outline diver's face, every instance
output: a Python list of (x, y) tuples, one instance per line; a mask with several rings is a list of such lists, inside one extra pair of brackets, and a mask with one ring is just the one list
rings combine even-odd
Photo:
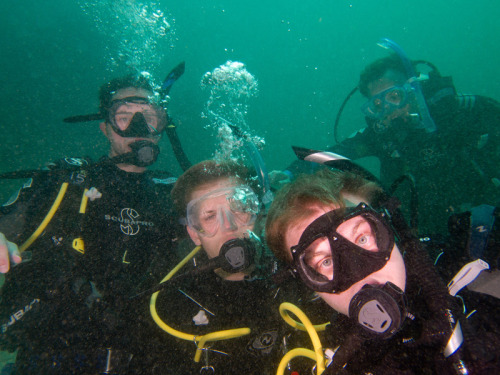
[[(109, 123), (105, 122), (100, 124), (101, 130), (109, 140), (110, 144), (110, 151), (109, 156), (112, 157), (128, 153), (132, 151), (129, 145), (135, 141), (147, 139), (143, 138), (123, 137), (117, 134)], [(112, 98), (112, 100), (116, 100), (134, 96), (147, 98), (152, 95), (152, 92), (139, 88), (130, 87), (124, 89), (118, 90)], [(159, 140), (157, 136), (153, 138), (147, 138), (148, 141), (157, 144)]]
[[(389, 259), (384, 267), (377, 271), (372, 273), (363, 279), (357, 282), (343, 292), (335, 294), (331, 293), (318, 292), (318, 295), (330, 306), (338, 312), (348, 316), (349, 304), (354, 296), (363, 286), (368, 284), (377, 285), (383, 285), (387, 282), (392, 282), (403, 290), (405, 289), (406, 275), (404, 262), (397, 246), (394, 246)], [(315, 220), (326, 213), (340, 207), (332, 205), (314, 205), (310, 207), (314, 213), (306, 219), (296, 225), (290, 227), (286, 230), (285, 237), (285, 241), (287, 248), (297, 245), (305, 229)], [(325, 237), (312, 243), (308, 250), (316, 263), (325, 269), (316, 269), (325, 276), (331, 278), (331, 254), (330, 243)], [(350, 223), (346, 222), (337, 228), (338, 233), (355, 244), (357, 239), (359, 228), (355, 223)], [(349, 196), (348, 201), (355, 204), (359, 204), (362, 200), (356, 197)], [(365, 246), (371, 246), (369, 242)]]
[[(383, 131), (388, 129), (394, 121), (401, 121), (404, 123), (410, 122), (412, 119), (410, 115), (414, 111), (415, 103), (412, 93), (407, 104), (400, 108), (396, 108), (385, 116), (385, 117), (375, 122), (374, 125), (375, 130)], [(403, 74), (390, 70), (389, 70), (380, 78), (369, 83), (367, 87), (368, 87), (370, 99), (379, 94), (391, 88), (404, 85), (406, 80)], [(380, 101), (380, 106), (384, 105), (384, 101)]]
[[(220, 221), (217, 230), (213, 236), (203, 236), (194, 229), (187, 225), (188, 232), (195, 245), (201, 245), (210, 259), (218, 256), (221, 248), (224, 243), (232, 239), (248, 237), (248, 230), (253, 230), (254, 225), (253, 221), (247, 225), (229, 218), (225, 215), (217, 216)], [(224, 178), (219, 180), (203, 185), (194, 190), (189, 198), (190, 201), (200, 198), (214, 191), (222, 189), (229, 188), (241, 185), (236, 179)], [(230, 210), (229, 204), (226, 199), (225, 194), (216, 198), (210, 199), (203, 203), (202, 211), (208, 214), (215, 215), (223, 208)]]

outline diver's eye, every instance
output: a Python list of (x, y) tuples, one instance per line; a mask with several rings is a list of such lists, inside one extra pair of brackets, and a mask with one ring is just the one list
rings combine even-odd
[(122, 114), (117, 114), (115, 117), (116, 124), (121, 127), (126, 126), (129, 124), (132, 118), (132, 114), (128, 113), (120, 113)]
[(331, 267), (333, 263), (331, 258), (327, 258), (320, 262), (319, 267), (322, 268), (329, 268)]
[(204, 213), (200, 219), (200, 221), (207, 223), (214, 221), (216, 218), (216, 214), (211, 212), (206, 212), (208, 213)]
[(386, 101), (387, 101), (392, 104), (397, 105), (398, 105), (401, 103), (402, 99), (402, 92), (399, 90), (395, 90), (390, 92), (386, 95)]
[(333, 280), (333, 259), (329, 256), (320, 260), (314, 267), (315, 271), (331, 280), (332, 278)]
[(353, 244), (366, 250), (371, 251), (378, 251), (377, 243), (376, 239), (376, 235), (371, 225), (367, 220), (367, 219), (361, 216), (355, 216), (355, 217), (348, 219), (337, 228), (337, 232), (345, 239), (349, 241)]
[(368, 239), (367, 236), (363, 235), (358, 238), (357, 243), (359, 245), (364, 245), (368, 243)]
[(378, 98), (377, 98), (373, 100), (373, 104), (376, 109), (379, 110), (381, 109), (382, 105), (382, 100)]
[(232, 212), (233, 215), (237, 221), (243, 224), (246, 224), (250, 222), (252, 218), (252, 215), (249, 213), (245, 212), (241, 212), (235, 211), (237, 212)]
[(143, 114), (147, 123), (148, 124), (154, 127), (156, 127), (158, 123), (158, 118), (155, 113), (147, 112), (143, 112)]

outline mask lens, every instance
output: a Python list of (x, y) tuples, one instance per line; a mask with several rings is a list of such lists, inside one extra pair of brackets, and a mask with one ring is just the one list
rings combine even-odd
[(351, 208), (331, 211), (317, 219), (306, 228), (298, 245), (292, 248), (292, 254), (299, 273), (308, 286), (317, 291), (329, 292), (336, 291), (340, 292), (348, 289), (351, 285), (383, 267), (386, 263), (394, 246), (394, 239), (392, 231), (383, 218), (364, 204), (355, 208)]
[(187, 221), (189, 226), (194, 229), (201, 235), (207, 237), (213, 237), (220, 228), (227, 231), (232, 231), (237, 230), (240, 226), (251, 225), (255, 220), (259, 210), (259, 205), (257, 197), (253, 191), (247, 186), (220, 189), (189, 202), (187, 209)]
[(144, 119), (149, 127), (158, 130), (158, 125), (159, 121), (157, 112), (153, 109), (151, 105), (139, 104), (131, 103), (127, 103), (117, 108), (114, 118), (115, 123), (120, 130), (126, 130), (130, 125), (134, 117), (138, 112), (142, 113)]
[[(149, 103), (146, 98), (134, 97), (115, 101), (109, 112), (109, 121), (121, 136), (138, 136), (131, 128), (135, 126), (145, 127), (144, 136), (151, 135), (158, 135), (166, 128), (166, 113), (164, 109), (156, 105)], [(142, 123), (145, 125), (140, 125)]]
[(334, 272), (334, 261), (328, 240), (324, 237), (322, 237), (313, 242), (306, 250), (301, 257), (301, 263), (308, 267), (307, 273), (318, 279), (322, 279), (321, 275), (328, 280), (333, 280)]
[(368, 117), (379, 120), (382, 119), (392, 113), (395, 109), (403, 107), (406, 103), (407, 94), (405, 88), (401, 86), (393, 86), (375, 95), (363, 105), (361, 109), (364, 114)]
[(401, 106), (401, 103), (404, 101), (405, 97), (405, 92), (403, 88), (401, 87), (394, 87), (386, 92), (384, 99), (385, 99), (385, 102), (395, 106)]
[(363, 215), (358, 215), (346, 220), (336, 228), (336, 232), (343, 237), (346, 242), (358, 248), (358, 249), (373, 252), (379, 252), (378, 236), (380, 233), (375, 229), (373, 223), (368, 218)]

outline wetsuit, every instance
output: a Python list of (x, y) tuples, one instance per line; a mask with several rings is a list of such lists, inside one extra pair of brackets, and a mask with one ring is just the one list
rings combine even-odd
[[(183, 340), (176, 338), (167, 355), (174, 361), (172, 374), (180, 375), (189, 374), (252, 374), (259, 375), (274, 374), (285, 351), (298, 346), (310, 346), (310, 340), (305, 333), (295, 331), (284, 323), (279, 313), (279, 306), (282, 301), (295, 302), (284, 296), (290, 297), (292, 293), (276, 287), (269, 279), (259, 279), (236, 281), (227, 281), (216, 275), (212, 270), (201, 275), (189, 278), (181, 283), (165, 289), (158, 295), (157, 308), (158, 314), (165, 323), (176, 330), (194, 335), (202, 335), (217, 331), (248, 327), (252, 330), (248, 335), (209, 343), (210, 349), (202, 354), (200, 362), (196, 363), (194, 359), (196, 347), (194, 342)], [(297, 369), (303, 368), (304, 374), (312, 369), (312, 361), (308, 360), (303, 363), (295, 362)], [(193, 318), (201, 312), (209, 321), (205, 324), (195, 323)]]
[[(344, 315), (336, 315), (327, 329), (328, 347), (334, 348), (349, 345), (355, 348), (345, 367), (337, 372), (327, 368), (324, 375), (341, 374), (410, 375), (428, 374), (455, 375), (460, 373), (455, 369), (453, 361), (444, 357), (443, 350), (447, 340), (441, 335), (443, 323), (435, 320), (427, 302), (428, 297), (421, 292), (420, 282), (408, 281), (406, 292), (408, 299), (408, 310), (411, 314), (411, 318), (407, 318), (401, 330), (389, 339), (372, 339), (363, 335), (362, 330)], [(465, 291), (459, 294), (466, 302), (466, 314), (478, 310), (466, 319), (465, 314), (461, 314), (462, 300), (454, 297), (455, 317), (459, 317), (464, 340), (457, 353), (470, 374), (490, 374), (497, 373), (500, 363), (500, 343), (499, 326), (496, 318), (500, 310), (500, 300), (478, 293)], [(359, 341), (353, 344), (348, 338), (354, 333)]]
[[(324, 375), (339, 374), (363, 374), (368, 373), (376, 375), (406, 375), (429, 374), (454, 375), (458, 373), (450, 362), (444, 356), (442, 352), (442, 344), (419, 341), (419, 335), (424, 334), (426, 316), (420, 316), (415, 321), (411, 321), (394, 337), (388, 340), (366, 340), (342, 370), (335, 372), (327, 368)], [(464, 362), (471, 374), (492, 374), (497, 372), (499, 363), (498, 348), (498, 337), (491, 331), (478, 338), (473, 336), (475, 331), (470, 329), (465, 335), (476, 342), (465, 341), (461, 350), (468, 350), (471, 345), (475, 346), (474, 353), (466, 353)], [(330, 325), (330, 344), (333, 348), (343, 344), (347, 335), (346, 331), (350, 328), (357, 329), (352, 327), (352, 322), (342, 316)]]
[[(448, 250), (443, 242), (427, 238), (405, 243), (409, 246), (403, 253), (406, 270), (405, 303), (406, 318), (400, 330), (387, 339), (379, 338), (374, 334), (368, 334), (354, 320), (340, 314), (336, 314), (327, 329), (328, 347), (335, 348), (339, 347), (333, 359), (341, 352), (342, 359), (335, 368), (327, 369), (324, 374), (363, 374), (367, 373), (390, 375), (403, 374), (407, 375), (428, 374), (452, 375), (459, 374), (490, 374), (497, 373), (500, 366), (500, 325), (497, 318), (500, 313), (500, 299), (487, 294), (474, 292), (465, 287), (459, 291), (455, 297), (451, 295), (440, 277), (444, 277), (448, 282), (447, 269), (441, 266), (435, 267), (427, 254), (434, 251), (426, 247), (437, 246), (446, 252)], [(463, 339), (450, 340), (451, 327), (455, 327), (459, 320)], [(444, 256), (440, 257), (454, 263), (459, 261), (458, 253), (467, 251), (463, 246), (461, 250), (455, 249), (453, 259)], [(443, 353), (449, 341), (453, 341), (456, 351), (450, 350), (449, 356), (445, 357)], [(451, 246), (460, 244), (452, 238), (447, 240)], [(464, 366), (469, 372), (459, 372), (460, 365)], [(345, 364), (344, 369), (337, 368)], [(449, 319), (451, 311), (453, 319)], [(456, 269), (456, 264), (452, 268)]]
[[(498, 205), (500, 201), (500, 172), (498, 168), (500, 161), (500, 102), (482, 96), (460, 95), (445, 97), (433, 104), (429, 104), (429, 109), (437, 127), (437, 132), (428, 133), (424, 130), (413, 128), (410, 124), (394, 123), (386, 132), (377, 132), (370, 125), (328, 150), (348, 157), (353, 160), (374, 155), (380, 160), (381, 170), (380, 178), (384, 186), (388, 188), (396, 178), (404, 174), (411, 174), (415, 178), (418, 194), (420, 233), (436, 233), (436, 227), (442, 233), (446, 233), (445, 223), (451, 213), (464, 210), (480, 204)], [(309, 173), (318, 167), (311, 163), (303, 162), (296, 162), (286, 169), (295, 176), (301, 173)], [(402, 185), (396, 194), (406, 206), (409, 201), (408, 186)]]
[[(147, 349), (152, 340), (148, 327), (151, 322), (146, 299), (128, 299), (133, 295), (155, 284), (163, 272), (177, 262), (174, 249), (178, 228), (172, 212), (169, 193), (175, 179), (165, 172), (126, 173), (110, 163), (103, 162), (93, 165), (81, 159), (67, 159), (53, 167), (53, 171), (36, 177), (22, 189), (16, 201), (1, 208), (0, 229), (10, 241), (22, 244), (39, 225), (52, 205), (62, 183), (69, 182), (66, 193), (56, 213), (45, 230), (23, 254), (23, 263), (13, 267), (6, 277), (0, 307), (1, 330), (0, 343), (3, 350), (17, 350), (16, 373), (52, 373), (97, 374), (112, 368), (108, 373), (151, 373), (147, 367)], [(88, 203), (84, 214), (79, 213), (84, 188), (95, 187), (101, 195)], [(85, 170), (63, 170), (65, 163), (85, 165)]]

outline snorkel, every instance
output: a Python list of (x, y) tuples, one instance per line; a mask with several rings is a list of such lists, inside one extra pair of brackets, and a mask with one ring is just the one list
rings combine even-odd
[(413, 65), (402, 48), (393, 41), (387, 38), (383, 38), (377, 45), (385, 49), (392, 49), (399, 57), (405, 69), (409, 84), (410, 84), (414, 91), (415, 96), (419, 112), (420, 121), (416, 128), (425, 129), (426, 132), (433, 132), (437, 130), (435, 123), (431, 117), (423, 94), (419, 77), (418, 78)]
[(256, 171), (260, 186), (261, 186), (262, 197), (261, 200), (267, 211), (273, 199), (273, 194), (271, 190), (268, 173), (265, 163), (259, 151), (256, 146), (246, 135), (239, 127), (228, 122), (228, 125), (231, 129), (243, 142), (244, 147), (248, 154)]

